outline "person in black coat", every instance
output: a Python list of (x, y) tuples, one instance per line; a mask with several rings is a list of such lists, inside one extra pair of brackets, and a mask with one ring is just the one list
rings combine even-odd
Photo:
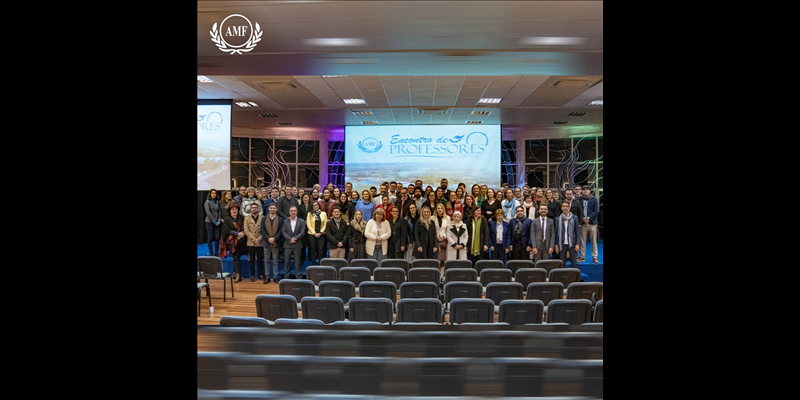
[[(489, 224), (486, 218), (481, 215), (481, 208), (476, 208), (473, 212), (473, 218), (467, 225), (469, 240), (467, 250), (471, 261), (475, 262), (482, 259), (488, 259), (487, 253), (489, 249)], [(474, 230), (476, 225), (478, 226), (478, 231)], [(477, 247), (477, 254), (475, 251), (475, 247)], [(476, 223), (478, 219), (480, 222)]]
[(341, 209), (336, 205), (333, 210), (333, 214), (331, 219), (327, 221), (326, 230), (325, 234), (327, 238), (330, 258), (340, 258), (344, 259), (346, 256), (346, 251), (348, 244), (348, 236), (349, 224), (341, 218), (342, 214)]
[(388, 248), (387, 257), (393, 259), (400, 259), (404, 258), (405, 249), (408, 243), (408, 221), (399, 217), (400, 211), (399, 207), (392, 207), (391, 214), (389, 221), (392, 233), (388, 241)]
[(422, 216), (417, 222), (414, 227), (415, 235), (415, 247), (413, 256), (417, 259), (437, 259), (436, 253), (438, 250), (438, 244), (436, 226), (430, 218), (431, 216), (431, 209), (426, 206), (422, 206)]
[(241, 258), (247, 251), (247, 239), (244, 230), (244, 216), (239, 213), (239, 205), (235, 202), (229, 203), (229, 214), (224, 218), (221, 233), (222, 246), (221, 250), (220, 257), (224, 258), (230, 254), (233, 258), (233, 264), (234, 278), (235, 282), (241, 282)]

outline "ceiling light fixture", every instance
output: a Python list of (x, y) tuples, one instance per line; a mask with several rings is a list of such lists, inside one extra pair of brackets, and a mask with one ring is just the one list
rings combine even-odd
[(205, 76), (197, 76), (197, 80), (198, 82), (209, 83), (214, 81)]
[(585, 44), (587, 40), (586, 38), (576, 37), (524, 37), (520, 39), (519, 43), (525, 45), (578, 45)]
[(358, 38), (313, 38), (309, 39), (302, 39), (303, 43), (310, 46), (363, 46), (367, 44), (366, 40)]
[(478, 102), (478, 104), (495, 104), (499, 103), (502, 99), (500, 98), (481, 98)]
[(243, 108), (247, 108), (252, 106), (248, 103), (246, 102), (235, 102), (235, 104)]
[(344, 104), (366, 104), (365, 100), (361, 99), (344, 99), (342, 100), (346, 103)]
[(591, 102), (588, 104), (594, 106), (598, 105), (602, 106), (603, 104), (603, 100), (596, 100)]

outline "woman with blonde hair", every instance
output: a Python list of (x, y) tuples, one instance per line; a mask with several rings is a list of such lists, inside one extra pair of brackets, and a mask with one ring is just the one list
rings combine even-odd
[(446, 213), (444, 204), (437, 202), (434, 216), (431, 218), (434, 224), (436, 229), (438, 252), (437, 258), (439, 259), (442, 268), (447, 258), (446, 250), (447, 252), (447, 230), (450, 225), (450, 218)]
[(388, 251), (388, 240), (391, 236), (391, 228), (389, 223), (386, 219), (384, 210), (379, 208), (374, 211), (372, 219), (367, 222), (364, 232), (364, 236), (366, 237), (365, 250), (369, 258), (373, 258), (380, 263), (386, 256)]
[(438, 250), (436, 234), (436, 228), (431, 219), (431, 209), (426, 206), (423, 206), (421, 212), (421, 217), (414, 226), (414, 252), (413, 256), (417, 259), (436, 259), (436, 253)]
[[(363, 214), (360, 210), (356, 210), (353, 215), (348, 231), (348, 242), (350, 246), (348, 257), (348, 262), (350, 262), (354, 259), (361, 259), (366, 258), (365, 245), (366, 238), (364, 234), (367, 222), (363, 220)], [(353, 191), (353, 193), (358, 193), (357, 191)]]

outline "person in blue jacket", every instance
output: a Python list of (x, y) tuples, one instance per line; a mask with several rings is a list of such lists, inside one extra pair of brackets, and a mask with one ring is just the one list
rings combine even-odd
[(498, 260), (502, 260), (505, 266), (506, 259), (509, 252), (509, 247), (511, 244), (511, 231), (509, 228), (509, 223), (504, 221), (504, 213), (496, 213), (496, 220), (491, 221), (489, 224), (489, 230), (490, 232), (489, 239), (491, 255), (491, 259)]
[(580, 250), (581, 258), (577, 259), (579, 263), (585, 261), (586, 240), (588, 235), (591, 241), (591, 251), (594, 264), (598, 263), (597, 232), (597, 217), (599, 213), (599, 203), (596, 197), (591, 196), (591, 189), (589, 185), (582, 186), (582, 195), (579, 200), (582, 206), (584, 218), (581, 222), (581, 235)]

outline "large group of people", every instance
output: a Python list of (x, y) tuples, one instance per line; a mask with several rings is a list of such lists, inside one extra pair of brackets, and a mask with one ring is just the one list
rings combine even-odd
[[(322, 258), (364, 259), (437, 259), (442, 267), (447, 259), (534, 260), (558, 258), (573, 265), (585, 261), (586, 241), (590, 240), (592, 261), (597, 263), (597, 219), (600, 205), (588, 185), (559, 190), (524, 186), (511, 188), (506, 184), (496, 189), (475, 183), (469, 190), (463, 182), (451, 191), (448, 179), (442, 179), (438, 187), (424, 186), (421, 180), (407, 184), (389, 182), (358, 192), (349, 181), (342, 190), (330, 183), (323, 188), (316, 184), (310, 192), (294, 186), (264, 188), (240, 187), (237, 194), (226, 189), (220, 196), (215, 188), (210, 190), (204, 206), (209, 255), (232, 257), (235, 282), (241, 281), (241, 256), (248, 255), (251, 280), (260, 279), (265, 284), (285, 278), (304, 278), (301, 267), (306, 260), (317, 266)], [(283, 263), (285, 273), (280, 277), (278, 263)]]

